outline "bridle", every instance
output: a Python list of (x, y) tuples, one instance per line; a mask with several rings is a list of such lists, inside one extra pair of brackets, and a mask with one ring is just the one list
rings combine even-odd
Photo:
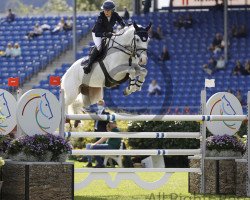
[[(116, 34), (114, 37), (109, 39), (108, 43), (112, 42), (112, 45), (107, 49), (110, 50), (112, 48), (116, 49), (128, 55), (129, 55), (129, 66), (131, 66), (132, 62), (132, 58), (140, 57), (143, 52), (147, 52), (147, 48), (143, 48), (138, 46), (137, 47), (136, 40), (135, 36), (141, 33), (142, 32), (146, 33), (148, 31), (134, 31), (134, 35), (132, 40), (130, 46), (126, 46), (119, 43), (120, 42), (115, 41), (115, 39), (117, 36), (121, 36), (124, 32), (120, 34)], [(119, 46), (114, 46), (114, 43), (118, 45)], [(145, 41), (141, 40), (144, 42), (148, 41), (147, 40), (147, 38)]]

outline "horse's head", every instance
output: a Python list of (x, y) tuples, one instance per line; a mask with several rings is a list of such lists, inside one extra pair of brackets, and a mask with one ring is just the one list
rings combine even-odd
[(147, 63), (147, 51), (149, 39), (149, 35), (148, 32), (152, 24), (151, 23), (145, 28), (141, 26), (138, 26), (134, 21), (133, 25), (135, 30), (134, 35), (134, 46), (136, 53), (139, 58), (139, 65), (146, 65)]
[(50, 105), (48, 100), (46, 96), (46, 93), (45, 93), (41, 96), (41, 100), (39, 105), (39, 109), (43, 116), (44, 116), (49, 119), (53, 118), (53, 113), (52, 113)]
[(7, 102), (5, 97), (3, 92), (1, 95), (0, 93), (0, 115), (5, 116), (3, 117), (7, 118), (11, 116), (10, 111), (8, 106), (8, 102)]

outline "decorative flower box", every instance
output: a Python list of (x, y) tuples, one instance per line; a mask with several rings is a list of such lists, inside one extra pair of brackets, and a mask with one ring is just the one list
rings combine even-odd
[(2, 189), (2, 199), (5, 200), (56, 200), (70, 200), (74, 199), (74, 163), (44, 162), (28, 162), (6, 161), (6, 163), (2, 169), (2, 179), (4, 182)]
[[(204, 169), (205, 177), (205, 194), (235, 194), (236, 182), (235, 173), (236, 175), (236, 164), (234, 159), (224, 159), (224, 160), (213, 158), (209, 158), (211, 159), (205, 159), (205, 171)], [(201, 181), (201, 175), (200, 175), (196, 173), (189, 173), (189, 192), (194, 194), (198, 194), (200, 193)], [(191, 157), (189, 164), (191, 168), (195, 168), (200, 167), (200, 160), (198, 159), (192, 159)]]
[(220, 150), (222, 151), (214, 150), (206, 150), (206, 157), (234, 157), (238, 158), (242, 157), (242, 153), (238, 151), (228, 150)]
[(245, 159), (236, 159), (236, 171), (237, 169), (236, 178), (236, 195), (242, 197), (244, 196), (245, 198), (247, 195), (247, 186), (246, 188), (247, 182), (247, 160)]

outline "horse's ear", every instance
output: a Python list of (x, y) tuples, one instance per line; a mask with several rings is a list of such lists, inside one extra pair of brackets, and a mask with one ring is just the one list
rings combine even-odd
[(137, 25), (135, 21), (134, 20), (133, 25), (136, 31), (137, 30), (138, 30), (139, 27)]
[(150, 22), (148, 26), (145, 28), (147, 32), (151, 27), (152, 25), (152, 22)]

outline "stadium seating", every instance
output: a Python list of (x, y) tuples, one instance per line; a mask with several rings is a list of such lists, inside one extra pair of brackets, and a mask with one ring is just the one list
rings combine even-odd
[[(17, 42), (20, 44), (22, 51), (22, 56), (17, 58), (12, 58), (0, 57), (0, 88), (4, 88), (12, 91), (12, 89), (7, 86), (7, 78), (12, 77), (19, 77), (21, 87), (24, 82), (29, 80), (32, 76), (37, 74), (40, 71), (45, 69), (47, 65), (51, 62), (62, 53), (68, 49), (72, 43), (72, 31), (64, 31), (53, 34), (49, 31), (44, 31), (42, 35), (31, 40), (25, 39), (25, 35), (32, 30), (36, 23), (43, 24), (47, 24), (53, 27), (57, 24), (61, 17), (24, 17), (22, 18), (17, 18), (13, 23), (2, 22), (0, 25), (0, 51), (5, 51), (6, 46), (9, 42), (13, 43)], [(77, 36), (79, 40), (88, 33), (94, 22), (91, 17), (80, 16), (77, 20)]]
[[(208, 98), (215, 92), (231, 89), (235, 92), (239, 89), (242, 91), (243, 98), (245, 103), (247, 91), (250, 90), (250, 78), (247, 76), (232, 76), (231, 73), (236, 60), (241, 60), (243, 64), (247, 59), (250, 59), (250, 37), (239, 39), (229, 37), (230, 46), (229, 49), (229, 59), (225, 70), (216, 72), (212, 75), (206, 74), (203, 70), (202, 65), (207, 63), (212, 54), (207, 48), (211, 44), (216, 33), (223, 33), (223, 13), (219, 11), (192, 11), (194, 12), (151, 13), (147, 16), (133, 16), (132, 20), (135, 20), (138, 24), (147, 25), (151, 20), (155, 29), (159, 25), (163, 28), (164, 38), (160, 41), (151, 38), (148, 51), (149, 60), (147, 65), (148, 73), (147, 77), (141, 92), (137, 92), (124, 98), (122, 92), (128, 83), (122, 84), (119, 88), (109, 89), (105, 89), (105, 99), (108, 107), (123, 109), (128, 112), (147, 113), (166, 113), (171, 114), (176, 113), (180, 114), (188, 111), (193, 114), (199, 112), (200, 104), (200, 92), (204, 87), (205, 78), (215, 78), (216, 82), (216, 88), (207, 88)], [(250, 11), (236, 11), (229, 11), (229, 31), (233, 24), (239, 25), (247, 23), (250, 16)], [(187, 15), (192, 14), (194, 23), (192, 28), (184, 29), (185, 28), (178, 29), (174, 27), (173, 22), (181, 15)], [(150, 83), (155, 78), (162, 89), (163, 94), (159, 96), (148, 97), (147, 90)], [(167, 45), (170, 53), (170, 61), (160, 62), (158, 57), (162, 50), (163, 45)], [(61, 69), (56, 70), (55, 75), (62, 76), (69, 65), (65, 64)], [(79, 58), (88, 54), (88, 48), (77, 54)]]

